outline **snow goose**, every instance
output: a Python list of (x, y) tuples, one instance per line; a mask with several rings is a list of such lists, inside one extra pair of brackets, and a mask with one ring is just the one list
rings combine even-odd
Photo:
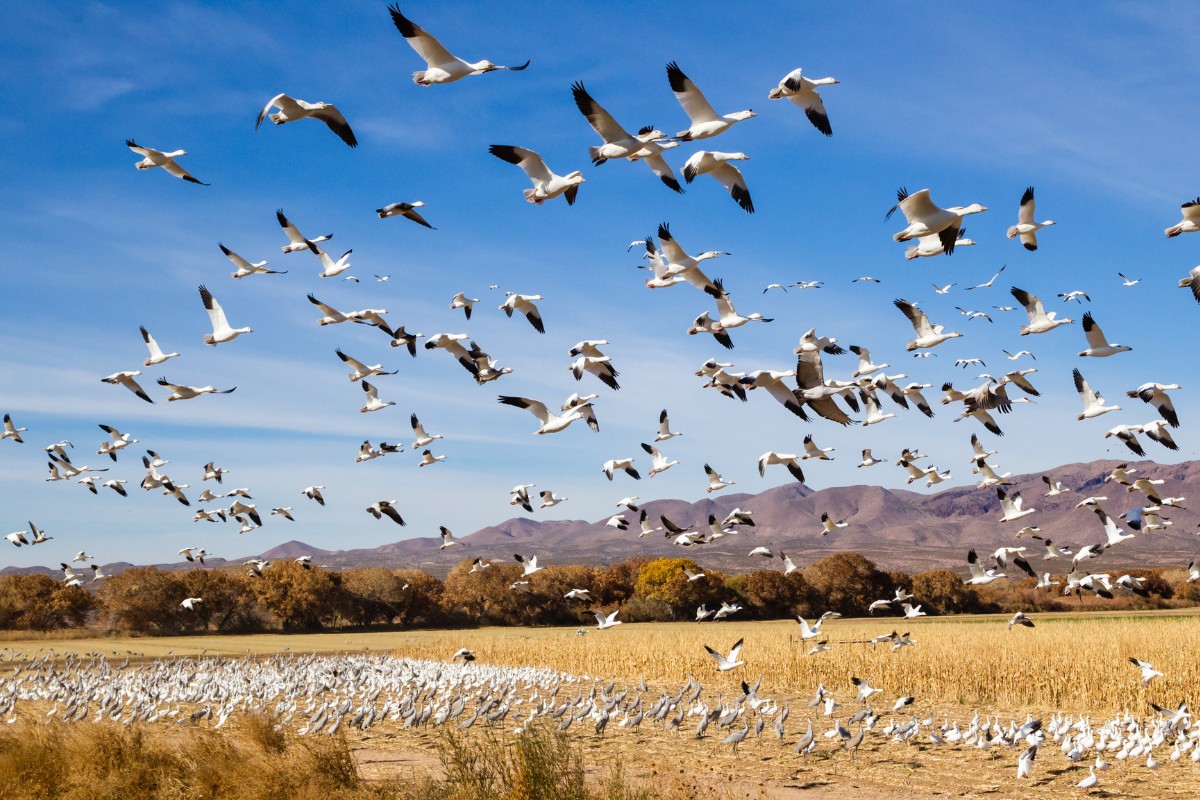
[(952, 338), (958, 338), (963, 334), (955, 332), (945, 333), (942, 325), (933, 326), (924, 311), (920, 310), (915, 303), (901, 299), (895, 299), (893, 304), (908, 318), (916, 333), (916, 338), (907, 343), (906, 350), (910, 352), (917, 349), (925, 349), (934, 347)]
[(128, 497), (127, 491), (123, 486), (128, 482), (123, 479), (111, 479), (102, 483), (101, 486), (103, 486), (111, 489), (123, 497)]
[(1184, 233), (1200, 231), (1200, 197), (1195, 198), (1197, 199), (1184, 202), (1180, 207), (1183, 214), (1183, 218), (1180, 223), (1165, 229), (1166, 238), (1172, 238)]
[(740, 327), (752, 321), (758, 321), (768, 323), (774, 320), (770, 318), (765, 318), (762, 314), (755, 312), (744, 316), (737, 313), (731, 301), (729, 294), (725, 291), (722, 280), (718, 279), (712, 282), (715, 290), (712, 294), (715, 298), (718, 315), (717, 325), (722, 329), (730, 329)]
[(1023, 356), (1027, 356), (1036, 361), (1036, 357), (1032, 352), (1025, 350), (1021, 350), (1014, 354), (1002, 349), (1002, 353), (1011, 361), (1015, 361)]
[[(416, 209), (427, 205), (422, 201), (416, 201), (411, 203), (403, 202), (392, 203), (375, 210), (380, 219), (397, 216), (402, 216), (430, 229), (434, 229)], [(381, 282), (386, 282), (389, 276), (375, 276)]]
[(428, 434), (416, 415), (412, 414), (410, 417), (410, 422), (413, 433), (416, 438), (411, 447), (415, 449), (426, 447), (434, 441), (444, 437), (440, 434)]
[[(884, 459), (879, 459), (874, 457), (870, 448), (867, 448), (862, 451), (862, 460), (858, 466), (859, 467), (868, 467), (883, 463)], [(801, 477), (800, 480), (804, 480)]]
[[(700, 262), (724, 255), (732, 255), (725, 251), (706, 251), (694, 257), (690, 256), (678, 243), (671, 232), (668, 223), (660, 223), (657, 230), (665, 276), (680, 278), (699, 289), (715, 297), (718, 293), (716, 286), (699, 268)], [(647, 236), (648, 250), (652, 244), (651, 238)]]
[(1011, 495), (1007, 494), (1003, 488), (997, 487), (997, 496), (1003, 513), (1000, 522), (1010, 522), (1033, 513), (1037, 510), (1032, 508), (1027, 509), (1023, 508), (1023, 499), (1019, 491), (1015, 491)]
[(867, 388), (859, 390), (859, 396), (866, 413), (861, 425), (866, 426), (881, 423), (887, 419), (896, 417), (894, 413), (883, 413), (874, 388)]
[(739, 659), (744, 639), (739, 639), (730, 650), (727, 655), (723, 655), (706, 644), (705, 649), (714, 660), (716, 662), (718, 671), (722, 672), (731, 670), (743, 665), (745, 663)]
[(1164, 419), (1158, 419), (1137, 427), (1139, 431), (1168, 449), (1177, 451), (1179, 448), (1171, 436), (1167, 427), (1169, 423)]
[(1047, 475), (1043, 475), (1042, 479), (1049, 489), (1044, 495), (1046, 497), (1052, 497), (1073, 491), (1070, 488), (1066, 487), (1060, 482)]
[(129, 444), (136, 443), (140, 440), (131, 438), (131, 435), (127, 433), (123, 434), (115, 428), (108, 425), (100, 424), (98, 427), (110, 436), (110, 440), (102, 443), (100, 447), (97, 451), (97, 454), (106, 454), (110, 456), (113, 461), (117, 461), (116, 452), (129, 446)]
[(1179, 419), (1170, 397), (1165, 393), (1172, 390), (1180, 390), (1180, 384), (1165, 384), (1150, 382), (1141, 385), (1137, 389), (1127, 392), (1126, 396), (1130, 398), (1139, 398), (1145, 402), (1152, 405), (1171, 427), (1179, 428)]
[(726, 131), (738, 122), (757, 116), (752, 110), (745, 110), (726, 115), (718, 115), (703, 94), (675, 62), (670, 62), (666, 68), (669, 84), (678, 101), (689, 118), (691, 124), (688, 129), (677, 133), (674, 137), (682, 141), (692, 141), (714, 137)]
[(1105, 406), (1103, 396), (1093, 390), (1077, 368), (1072, 371), (1075, 387), (1084, 406), (1084, 411), (1077, 416), (1077, 420), (1090, 419), (1112, 411), (1120, 410), (1120, 406)]
[(425, 350), (444, 349), (468, 371), (474, 375), (478, 375), (479, 369), (475, 362), (461, 342), (470, 338), (468, 334), (437, 333), (427, 339), (424, 345)]
[(270, 270), (265, 268), (268, 262), (264, 260), (256, 263), (251, 263), (222, 244), (218, 243), (220, 250), (237, 268), (231, 275), (234, 279), (240, 279), (256, 274), (286, 274), (287, 271)]
[(378, 364), (369, 366), (358, 360), (344, 354), (342, 350), (338, 347), (335, 351), (339, 358), (354, 371), (348, 374), (348, 379), (353, 382), (375, 375), (393, 375), (399, 371), (386, 371), (382, 369), (382, 365)]
[(690, 184), (696, 176), (708, 174), (718, 181), (730, 194), (734, 201), (747, 213), (754, 213), (754, 206), (744, 178), (739, 169), (729, 162), (734, 161), (748, 160), (749, 156), (742, 152), (730, 153), (711, 151), (699, 151), (691, 156), (684, 164), (683, 171), (685, 181)]
[(715, 470), (707, 463), (703, 465), (705, 473), (709, 480), (709, 484), (705, 490), (707, 494), (716, 491), (732, 486), (735, 482), (726, 480)]
[[(663, 156), (664, 151), (679, 147), (679, 141), (647, 141), (642, 148), (628, 157), (630, 161), (643, 161), (650, 169), (667, 187), (680, 194), (685, 193), (672, 169)], [(652, 126), (645, 126), (638, 131), (639, 137), (651, 133), (660, 133), (652, 130)]]
[(1079, 304), (1086, 300), (1090, 303), (1090, 298), (1087, 293), (1079, 290), (1075, 290), (1073, 291), (1058, 293), (1058, 296), (1062, 299), (1064, 303), (1073, 301)]
[(751, 389), (763, 388), (770, 395), (792, 413), (806, 421), (809, 419), (803, 408), (803, 402), (797, 398), (795, 391), (782, 382), (784, 378), (796, 376), (794, 370), (788, 371), (757, 370), (738, 379), (740, 383), (746, 385)]
[(519, 166), (533, 183), (534, 188), (523, 190), (523, 194), (528, 203), (539, 205), (562, 194), (570, 206), (574, 204), (581, 184), (587, 182), (580, 171), (573, 171), (564, 176), (557, 175), (549, 169), (539, 154), (526, 148), (508, 145), (491, 145), (488, 152), (508, 163)]
[(301, 494), (315, 501), (321, 506), (325, 506), (325, 500), (322, 493), (324, 486), (313, 485), (305, 488), (301, 492)]
[(659, 420), (659, 430), (654, 439), (655, 442), (664, 441), (682, 435), (680, 432), (671, 432), (667, 408), (660, 411)]
[[(25, 443), (20, 433), (29, 430), (25, 427), (16, 427), (13, 422), (10, 415), (6, 413), (4, 416), (4, 430), (0, 434), (0, 440), (11, 439), (18, 443)], [(107, 379), (102, 379), (108, 382), (114, 383), (117, 381), (111, 381)], [(149, 401), (148, 397), (143, 398)], [(131, 373), (135, 375), (140, 373)]]
[(983, 569), (979, 562), (978, 556), (975, 550), (971, 549), (968, 553), (968, 568), (971, 576), (962, 582), (966, 585), (985, 585), (999, 579), (1008, 577), (1003, 573), (998, 572), (995, 568)]
[(154, 366), (158, 364), (163, 363), (171, 358), (180, 356), (178, 352), (164, 353), (154, 338), (143, 325), (139, 327), (143, 339), (149, 351), (150, 357), (144, 361), (144, 366)]
[(1149, 663), (1136, 658), (1130, 657), (1128, 661), (1139, 669), (1141, 673), (1140, 684), (1145, 686), (1156, 677), (1163, 677), (1163, 673), (1158, 671)]
[(1109, 343), (1100, 327), (1095, 322), (1091, 313), (1087, 311), (1082, 318), (1082, 324), (1089, 347), (1085, 350), (1077, 354), (1081, 357), (1106, 357), (1118, 353), (1132, 351), (1131, 347), (1114, 343)]
[(911, 401), (921, 413), (930, 418), (934, 417), (934, 413), (927, 400), (923, 395), (921, 390), (932, 387), (930, 384), (915, 383), (906, 384), (901, 390), (904, 398)]
[(230, 341), (242, 334), (253, 332), (252, 328), (248, 327), (240, 328), (232, 328), (227, 321), (225, 313), (220, 305), (202, 283), (199, 287), (199, 293), (210, 320), (213, 332), (204, 336), (204, 344), (211, 346)]
[(198, 597), (188, 597), (181, 601), (179, 606), (189, 611), (195, 611), (195, 605), (202, 602), (202, 598)]
[(1132, 426), (1122, 424), (1111, 429), (1104, 434), (1104, 438), (1115, 437), (1128, 447), (1133, 453), (1139, 456), (1145, 457), (1145, 452), (1136, 436), (1136, 432), (1140, 430), (1139, 426)]
[(464, 292), (458, 292), (452, 298), (449, 306), (450, 310), (463, 309), (466, 319), (470, 320), (474, 303), (479, 302), (479, 298), (467, 298)]
[(897, 204), (887, 212), (885, 219), (889, 219), (897, 209), (901, 210), (910, 226), (892, 236), (896, 242), (900, 242), (931, 235), (937, 235), (946, 254), (952, 255), (957, 241), (963, 216), (988, 211), (987, 207), (977, 204), (964, 207), (940, 208), (932, 202), (928, 188), (911, 194), (902, 186), (897, 192)]
[(455, 539), (453, 534), (449, 529), (444, 526), (439, 526), (439, 530), (441, 541), (441, 545), (439, 546), (439, 550), (462, 544), (463, 543)]
[(234, 392), (237, 387), (233, 387), (227, 390), (219, 390), (210, 385), (202, 387), (196, 387), (172, 384), (164, 378), (160, 378), (155, 382), (159, 385), (170, 389), (172, 393), (166, 400), (173, 401), (191, 399), (206, 394), (217, 394), (215, 393), (228, 394)]
[(323, 316), (317, 320), (318, 325), (322, 326), (350, 321), (354, 321), (349, 316), (318, 300), (310, 293), (306, 296), (310, 302), (318, 307), (323, 312)]
[(377, 389), (374, 385), (365, 380), (360, 383), (366, 396), (365, 404), (359, 409), (361, 414), (384, 409), (389, 406), (395, 405), (395, 402), (391, 401), (384, 402), (379, 399)]
[(845, 520), (834, 520), (827, 511), (821, 514), (820, 520), (822, 524), (822, 537), (835, 532), (839, 529), (848, 527), (849, 523)]
[(379, 520), (386, 516), (401, 526), (405, 526), (406, 523), (394, 506), (397, 501), (380, 500), (364, 509), (376, 519)]
[[(357, 141), (350, 126), (341, 112), (336, 106), (323, 102), (311, 103), (280, 93), (270, 99), (257, 117), (254, 130), (258, 130), (265, 118), (278, 125), (307, 118), (313, 118), (322, 122), (346, 144), (351, 147), (357, 147)], [(271, 108), (278, 108), (277, 112), (272, 113)]]
[(1007, 231), (1007, 238), (1013, 239), (1019, 237), (1024, 248), (1030, 251), (1036, 251), (1038, 247), (1036, 232), (1040, 229), (1057, 224), (1052, 220), (1047, 220), (1039, 223), (1034, 220), (1035, 210), (1034, 187), (1028, 186), (1021, 197), (1017, 225), (1010, 227)]
[[(1136, 537), (1134, 534), (1126, 534), (1117, 524), (1103, 509), (1097, 506), (1092, 509), (1099, 519), (1105, 530), (1106, 540), (1103, 544), (1104, 549)], [(1081, 547), (1079, 552), (1083, 552)], [(1079, 558), (1078, 552), (1076, 558)]]
[(842, 425), (847, 425), (853, 420), (832, 400), (835, 394), (845, 394), (852, 389), (853, 385), (840, 385), (833, 382), (826, 382), (823, 375), (823, 366), (820, 354), (819, 341), (810, 329), (795, 350), (797, 357), (796, 377), (798, 386), (797, 397), (803, 399), (806, 404), (824, 418)]
[(800, 67), (786, 75), (768, 94), (770, 100), (786, 99), (803, 109), (807, 117), (816, 129), (828, 137), (832, 135), (832, 129), (822, 99), (816, 90), (818, 86), (840, 84), (837, 79), (830, 77), (812, 79), (804, 77)]
[(694, 319), (687, 331), (688, 335), (694, 335), (702, 333), (712, 334), (717, 342), (727, 349), (732, 349), (734, 345), (728, 333), (717, 321), (712, 319), (707, 311)]
[[(619, 459), (612, 459), (605, 461), (602, 467), (602, 472), (605, 474), (609, 481), (613, 480), (615, 472), (619, 470), (623, 471), (635, 480), (640, 480), (640, 474), (633, 465), (634, 461), (633, 457)], [(637, 510), (635, 507), (630, 510)]]
[(173, 160), (178, 157), (187, 155), (187, 151), (183, 150), (164, 152), (137, 145), (132, 139), (127, 139), (125, 143), (130, 150), (144, 158), (135, 164), (136, 168), (140, 170), (162, 167), (171, 175), (193, 183), (206, 186), (210, 184), (199, 181)]
[(1200, 265), (1191, 269), (1188, 276), (1179, 280), (1178, 285), (1179, 288), (1189, 288), (1192, 292), (1195, 299), (1200, 303)]
[(609, 629), (623, 623), (615, 618), (617, 617), (619, 608), (606, 616), (601, 612), (593, 612), (598, 624), (598, 629), (601, 630)]
[(519, 554), (514, 554), (514, 559), (523, 567), (522, 577), (527, 577), (545, 569), (545, 567), (538, 566), (537, 561), (537, 556), (524, 557)]
[[(353, 250), (347, 250), (335, 261), (325, 250), (313, 244), (310, 249), (318, 259), (322, 269), (317, 277), (326, 278), (335, 277), (349, 270), (352, 266), (349, 258)], [(349, 276), (344, 280), (350, 280)]]
[(424, 337), (424, 333), (408, 333), (404, 326), (398, 326), (392, 330), (393, 337), (389, 344), (392, 347), (406, 347), (410, 353), (410, 356), (415, 357), (417, 348), (417, 340)]
[(619, 374), (611, 365), (611, 359), (607, 356), (594, 357), (580, 356), (568, 366), (567, 370), (571, 372), (577, 381), (581, 379), (585, 372), (594, 375), (607, 386), (615, 390), (619, 390), (620, 386), (616, 379)]
[(823, 448), (817, 447), (811, 434), (804, 437), (803, 444), (806, 452), (801, 456), (801, 460), (805, 460), (813, 458), (823, 460), (834, 460), (827, 454), (836, 451), (834, 447)]
[(572, 84), (572, 92), (577, 107), (604, 142), (602, 146), (589, 148), (589, 156), (597, 167), (609, 159), (626, 158), (634, 155), (643, 148), (646, 143), (664, 137), (663, 131), (654, 130), (644, 130), (636, 137), (631, 135), (615, 121), (613, 117), (589, 95), (582, 81)]
[[(139, 371), (121, 371), (99, 379), (103, 382), (113, 385), (122, 385), (137, 396), (149, 403), (154, 402), (134, 378), (142, 373)], [(13, 436), (9, 429), (11, 425), (8, 415), (5, 416), (6, 429), (4, 434), (1, 438), (14, 438), (18, 441), (22, 441), (19, 436)], [(20, 431), (27, 430), (21, 427)]]
[(509, 71), (521, 71), (527, 68), (530, 62), (517, 66), (501, 66), (486, 60), (471, 63), (454, 56), (435, 38), (403, 15), (397, 3), (389, 7), (389, 13), (397, 29), (413, 49), (426, 63), (426, 69), (411, 73), (414, 83), (423, 86), (451, 83), (466, 77), (500, 70)]
[(850, 373), (852, 378), (858, 378), (866, 376), (878, 371), (885, 369), (891, 365), (885, 363), (877, 365), (872, 363), (870, 352), (867, 348), (855, 345), (850, 345), (849, 350), (858, 356), (858, 365), (854, 372)]
[(515, 311), (524, 315), (534, 329), (539, 333), (545, 334), (543, 322), (539, 310), (534, 301), (544, 299), (540, 294), (528, 295), (508, 292), (504, 303), (499, 306), (500, 310), (504, 311), (510, 319)]
[(642, 449), (651, 456), (652, 464), (647, 476), (651, 477), (665, 471), (680, 462), (674, 460), (670, 460), (665, 456), (658, 449), (647, 443), (641, 443)]
[(312, 249), (310, 245), (326, 241), (332, 238), (332, 234), (325, 235), (309, 239), (303, 236), (294, 224), (290, 222), (281, 209), (276, 212), (277, 220), (284, 231), (289, 240), (289, 244), (281, 247), (284, 253), (299, 252)]
[(555, 433), (565, 430), (573, 421), (587, 418), (589, 426), (598, 432), (598, 425), (590, 414), (592, 408), (591, 403), (585, 403), (560, 416), (552, 413), (544, 403), (529, 398), (512, 396), (499, 396), (499, 403), (527, 410), (535, 416), (541, 424), (535, 434), (540, 435)]
[(1047, 332), (1061, 325), (1074, 323), (1072, 318), (1057, 319), (1055, 312), (1045, 312), (1042, 302), (1039, 298), (1026, 291), (1013, 286), (1010, 290), (1013, 297), (1024, 307), (1030, 323), (1020, 328), (1020, 335), (1038, 334)]
[(292, 514), (292, 507), (273, 507), (269, 515), (276, 516), (281, 516), (290, 521), (295, 521), (294, 517)]
[(538, 508), (546, 508), (553, 507), (569, 499), (566, 497), (559, 497), (551, 490), (545, 490), (538, 493), (542, 500), (542, 501)]
[(805, 479), (800, 464), (801, 457), (797, 454), (787, 454), (770, 451), (760, 456), (757, 462), (760, 476), (765, 476), (765, 468), (769, 465), (784, 465), (792, 476), (798, 481), (803, 483)]
[(418, 464), (419, 467), (423, 467), (433, 465), (441, 461), (446, 460), (447, 456), (443, 455), (435, 455), (429, 450), (427, 449), (422, 451), (422, 456), (421, 460)]
[[(906, 261), (922, 257), (932, 257), (945, 254), (945, 249), (939, 234), (930, 234), (930, 235), (918, 237), (917, 244), (909, 246), (905, 252)], [(955, 241), (954, 248), (974, 246), (978, 243), (967, 237), (965, 227), (960, 227)]]

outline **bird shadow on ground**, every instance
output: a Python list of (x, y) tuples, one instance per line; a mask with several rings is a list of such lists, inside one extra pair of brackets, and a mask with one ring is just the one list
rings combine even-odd
[(808, 790), (831, 785), (831, 781), (815, 780), (804, 783), (785, 784), (784, 788), (802, 790)]

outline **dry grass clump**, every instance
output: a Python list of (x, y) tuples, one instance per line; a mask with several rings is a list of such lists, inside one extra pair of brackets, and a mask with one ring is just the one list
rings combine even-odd
[(658, 797), (679, 800), (706, 795), (692, 785), (639, 790), (628, 782), (618, 762), (588, 768), (581, 748), (564, 735), (534, 727), (515, 737), (489, 734), (470, 737), (446, 733), (437, 746), (444, 774), (367, 781), (361, 776), (346, 739), (341, 736), (304, 738), (279, 728), (262, 716), (245, 719), (236, 732), (180, 727), (25, 723), (0, 732), (0, 800), (391, 800), (651, 800)]

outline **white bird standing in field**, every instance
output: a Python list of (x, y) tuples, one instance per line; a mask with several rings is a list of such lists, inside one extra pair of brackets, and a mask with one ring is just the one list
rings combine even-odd
[[(323, 102), (311, 103), (291, 97), (281, 92), (269, 100), (257, 117), (255, 131), (259, 128), (264, 120), (269, 118), (271, 122), (280, 125), (307, 118), (317, 119), (322, 122), (346, 144), (351, 147), (357, 147), (357, 140), (350, 126), (338, 108), (331, 104)], [(272, 113), (271, 108), (278, 108), (277, 112)]]
[(670, 62), (666, 68), (669, 84), (677, 99), (690, 120), (689, 128), (676, 134), (674, 138), (685, 142), (714, 137), (726, 131), (738, 122), (757, 116), (752, 110), (740, 111), (726, 115), (718, 115), (703, 94), (675, 62)]
[(225, 313), (220, 305), (202, 283), (199, 287), (199, 293), (210, 320), (213, 333), (204, 335), (204, 344), (211, 346), (230, 341), (242, 334), (253, 332), (252, 328), (248, 327), (240, 328), (232, 328), (227, 321)]
[(466, 77), (500, 70), (509, 71), (522, 71), (530, 64), (529, 60), (522, 65), (513, 67), (497, 65), (487, 60), (472, 63), (454, 56), (433, 36), (404, 16), (400, 10), (399, 3), (394, 3), (389, 9), (392, 21), (405, 40), (426, 63), (426, 69), (412, 73), (413, 83), (423, 86), (451, 83)]
[(685, 181), (690, 184), (698, 175), (709, 174), (727, 190), (734, 201), (747, 213), (754, 213), (754, 206), (746, 183), (741, 171), (730, 162), (748, 160), (749, 156), (741, 152), (731, 153), (711, 151), (699, 151), (691, 156), (684, 164), (683, 171)]
[(1030, 251), (1038, 250), (1037, 232), (1043, 228), (1057, 224), (1052, 220), (1047, 220), (1039, 223), (1034, 219), (1035, 212), (1034, 187), (1028, 186), (1024, 192), (1020, 201), (1018, 224), (1009, 228), (1007, 232), (1007, 238), (1013, 239), (1019, 237), (1024, 248)]
[(211, 184), (201, 182), (173, 160), (178, 157), (187, 155), (187, 151), (179, 150), (164, 152), (137, 145), (132, 139), (127, 139), (125, 143), (130, 150), (139, 155), (143, 156), (143, 159), (135, 164), (136, 169), (143, 170), (161, 166), (165, 171), (174, 176), (193, 183), (206, 186)]
[(837, 79), (830, 77), (811, 79), (804, 76), (800, 67), (785, 75), (776, 87), (770, 90), (768, 96), (771, 100), (786, 99), (803, 109), (807, 117), (816, 129), (828, 137), (832, 135), (832, 129), (821, 97), (815, 89), (819, 86), (840, 84)]
[(587, 181), (579, 170), (573, 171), (563, 176), (558, 175), (549, 169), (539, 154), (526, 148), (508, 145), (491, 145), (488, 152), (508, 163), (521, 167), (535, 188), (523, 190), (523, 195), (528, 203), (539, 205), (562, 194), (569, 205), (574, 205), (580, 186)]

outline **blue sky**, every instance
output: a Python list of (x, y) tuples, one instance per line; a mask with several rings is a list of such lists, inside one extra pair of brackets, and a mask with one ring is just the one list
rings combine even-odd
[[(1148, 443), (1150, 455), (1165, 461), (1196, 457), (1190, 424), (1200, 411), (1191, 381), (1197, 305), (1175, 282), (1200, 261), (1200, 237), (1163, 238), (1182, 201), (1200, 193), (1191, 147), (1200, 116), (1186, 89), (1200, 38), (1200, 8), (1192, 4), (1060, 4), (925, 4), (919, 21), (904, 6), (674, 4), (523, 3), (498, 14), (490, 4), (404, 3), (403, 11), (461, 57), (532, 66), (424, 89), (409, 80), (421, 63), (392, 25), (383, 1), (334, 4), (144, 4), (26, 5), (9, 10), (14, 40), (0, 57), (0, 80), (11, 111), (0, 121), (6, 229), (0, 408), (28, 429), (25, 445), (0, 441), (0, 534), (33, 520), (57, 539), (45, 547), (1, 550), (3, 565), (55, 564), (84, 547), (101, 561), (168, 561), (185, 544), (233, 558), (295, 538), (323, 547), (370, 547), (447, 526), (462, 534), (510, 517), (507, 489), (528, 482), (572, 499), (534, 518), (604, 519), (622, 496), (699, 498), (706, 460), (747, 492), (784, 482), (786, 471), (757, 476), (754, 461), (764, 450), (798, 451), (807, 432), (838, 458), (805, 468), (814, 488), (863, 482), (902, 487), (905, 474), (894, 465), (855, 469), (861, 447), (893, 459), (901, 446), (918, 446), (967, 485), (968, 435), (979, 431), (1003, 471), (1023, 472), (1123, 453), (1101, 435), (1113, 425), (1153, 420), (1152, 409), (1119, 396), (1146, 380), (1182, 383), (1178, 455)], [(743, 369), (791, 369), (796, 339), (808, 328), (869, 349), (911, 380), (972, 386), (979, 371), (953, 368), (956, 357), (982, 357), (993, 374), (1009, 367), (999, 350), (1033, 349), (1042, 398), (1005, 418), (1003, 440), (941, 406), (932, 421), (911, 412), (869, 429), (800, 423), (759, 392), (745, 406), (701, 389), (693, 370), (713, 354)], [(667, 154), (676, 171), (695, 149), (741, 151), (757, 214), (747, 215), (704, 176), (677, 197), (638, 163), (587, 164), (586, 148), (599, 142), (570, 99), (577, 79), (625, 126), (683, 130), (687, 120), (668, 87), (663, 66), (675, 59), (720, 112), (757, 111), (723, 136)], [(239, 538), (235, 527), (191, 523), (191, 511), (156, 493), (93, 496), (72, 482), (45, 483), (44, 445), (65, 438), (75, 442), (74, 460), (138, 483), (140, 446), (171, 459), (166, 471), (197, 496), (206, 460), (231, 469), (225, 485), (250, 487), (260, 508), (294, 506), (296, 516)], [(776, 322), (736, 329), (732, 353), (684, 331), (712, 301), (688, 286), (650, 292), (626, 245), (666, 222), (687, 251), (732, 251), (710, 265), (743, 312), (760, 311)], [(366, 326), (319, 328), (307, 292), (341, 309), (381, 307), (411, 331), (469, 333), (514, 374), (480, 388), (441, 351), (410, 358)], [(884, 216), (898, 186), (930, 188), (941, 205), (989, 205), (965, 225), (979, 245), (946, 257), (906, 262)], [(953, 309), (1010, 305), (1013, 283), (1077, 319), (1090, 308), (1110, 339), (1136, 348), (1107, 360), (1076, 358), (1085, 343), (1079, 324), (1021, 339), (1019, 311), (968, 322)], [(143, 380), (239, 386), (235, 394), (177, 403), (148, 405), (98, 378), (142, 365), (141, 323), (180, 358), (143, 372)], [(576, 205), (524, 203), (525, 176), (486, 152), (493, 142), (537, 149), (558, 173), (580, 168), (587, 178)], [(556, 405), (574, 390), (599, 392), (600, 435), (581, 427), (539, 438), (532, 415), (496, 404), (496, 394), (528, 395)], [(313, 120), (253, 130), (256, 113), (276, 92), (339, 105), (361, 142), (353, 151)], [(654, 480), (606, 482), (602, 461), (641, 453), (664, 406), (683, 435), (665, 448), (682, 463)], [(310, 254), (280, 254), (279, 207), (310, 235), (333, 232), (332, 254), (351, 248), (357, 284), (322, 279)], [(820, 137), (797, 108), (766, 93), (796, 66), (842, 83), (822, 90), (835, 136)], [(410, 442), (409, 413), (446, 438), (433, 449), (448, 460), (423, 470), (410, 452), (356, 465), (353, 458), (362, 439)], [(966, 334), (921, 361), (903, 352), (912, 330), (890, 303), (896, 297), (919, 301), (935, 322)], [(607, 338), (623, 389), (570, 379), (566, 349), (582, 338)], [(393, 408), (365, 415), (334, 348), (401, 372), (375, 381)], [(1038, 216), (1057, 220), (1034, 254), (1003, 237), (1028, 184), (1037, 186)], [(135, 169), (125, 138), (162, 150), (187, 149), (183, 164), (209, 188)], [(200, 342), (208, 323), (195, 288), (205, 282), (236, 324), (256, 331), (213, 350)], [(1080, 424), (1069, 371), (1075, 366), (1122, 411)], [(544, 294), (545, 337), (497, 310), (505, 290)], [(289, 273), (234, 281), (216, 242)], [(95, 454), (104, 422), (141, 439), (114, 464)], [(420, 200), (434, 231), (372, 213), (387, 202)], [(377, 499), (396, 499), (409, 527), (374, 521), (362, 509)], [(458, 290), (481, 300), (470, 323), (446, 306)], [(821, 290), (761, 293), (766, 283), (824, 280)], [(846, 378), (855, 365), (850, 356), (826, 359), (827, 376)], [(329, 505), (322, 510), (298, 492), (325, 483)], [(1080, 289), (1093, 301), (1064, 308), (1055, 294)], [(992, 291), (962, 292), (1007, 265)], [(876, 275), (882, 284), (851, 284), (858, 275)], [(1123, 288), (1118, 270), (1143, 282)]]

